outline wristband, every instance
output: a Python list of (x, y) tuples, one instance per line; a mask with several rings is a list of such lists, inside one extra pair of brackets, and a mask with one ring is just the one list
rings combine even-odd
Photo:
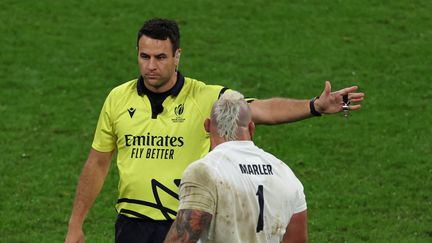
[(322, 114), (318, 112), (315, 108), (314, 104), (315, 100), (319, 98), (319, 96), (317, 97), (313, 97), (315, 98), (310, 99), (309, 105), (310, 109), (310, 113), (314, 116), (321, 116)]

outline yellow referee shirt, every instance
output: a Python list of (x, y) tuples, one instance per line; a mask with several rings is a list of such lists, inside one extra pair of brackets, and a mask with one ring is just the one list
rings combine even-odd
[(170, 220), (175, 218), (178, 206), (178, 188), (181, 176), (186, 166), (208, 153), (210, 146), (209, 137), (204, 128), (203, 121), (210, 116), (211, 107), (225, 89), (221, 86), (215, 85), (209, 85), (193, 79), (185, 78), (178, 73), (176, 84), (159, 107), (150, 101), (148, 91), (146, 94), (143, 79), (129, 81), (113, 89), (105, 100), (98, 122), (92, 146), (95, 150), (102, 152), (109, 152), (117, 149), (117, 164), (120, 176), (119, 185), (119, 198), (116, 205), (117, 212), (128, 216), (156, 220)]

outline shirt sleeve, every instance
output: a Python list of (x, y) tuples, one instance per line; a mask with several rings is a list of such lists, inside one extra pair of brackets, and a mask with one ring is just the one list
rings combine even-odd
[(216, 208), (216, 190), (214, 181), (212, 177), (208, 166), (203, 163), (199, 162), (194, 162), (187, 168), (183, 174), (182, 179), (180, 186), (180, 190), (179, 201), (180, 199), (179, 209), (193, 209), (203, 211), (214, 215)]
[(307, 206), (304, 192), (304, 188), (300, 181), (296, 178), (298, 185), (298, 189), (296, 193), (296, 199), (293, 212), (295, 215), (295, 213), (299, 213), (305, 211), (307, 208)]
[(113, 123), (111, 118), (112, 116), (111, 99), (111, 93), (106, 99), (100, 113), (93, 141), (92, 146), (95, 150), (102, 152), (110, 152), (115, 149), (116, 141), (116, 137), (114, 132)]

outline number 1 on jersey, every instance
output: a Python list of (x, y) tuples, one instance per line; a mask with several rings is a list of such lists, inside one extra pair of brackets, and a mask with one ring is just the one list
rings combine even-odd
[(260, 211), (258, 219), (256, 231), (257, 233), (263, 230), (264, 218), (263, 220), (264, 200), (264, 194), (263, 187), (264, 186), (260, 185), (258, 186), (258, 190), (256, 194), (258, 196), (258, 200), (259, 206)]

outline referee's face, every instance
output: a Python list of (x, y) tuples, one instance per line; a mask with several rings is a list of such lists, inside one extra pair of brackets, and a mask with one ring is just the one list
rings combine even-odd
[(143, 34), (138, 43), (138, 63), (141, 75), (143, 76), (145, 86), (151, 91), (157, 93), (166, 92), (174, 86), (177, 77), (176, 72), (176, 67), (179, 62), (179, 56), (180, 50), (176, 51), (176, 55), (173, 55), (172, 50), (172, 43), (168, 40), (161, 40), (153, 39), (144, 35)]

